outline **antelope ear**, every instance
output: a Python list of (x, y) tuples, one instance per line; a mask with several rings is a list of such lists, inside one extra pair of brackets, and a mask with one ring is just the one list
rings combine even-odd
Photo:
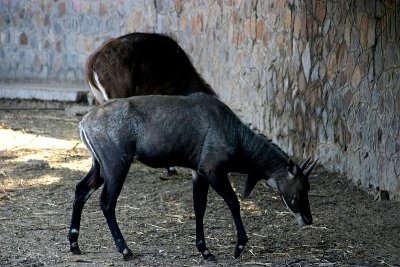
[(253, 176), (249, 175), (248, 175), (247, 179), (246, 179), (244, 191), (243, 196), (244, 198), (248, 198), (251, 192), (254, 188), (258, 181), (258, 179)]

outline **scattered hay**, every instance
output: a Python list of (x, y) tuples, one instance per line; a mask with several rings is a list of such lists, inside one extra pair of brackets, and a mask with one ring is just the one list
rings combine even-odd
[[(192, 203), (190, 171), (180, 168), (178, 177), (162, 180), (166, 171), (151, 169), (139, 164), (133, 164), (117, 205), (117, 217), (122, 231), (136, 258), (130, 263), (124, 263), (115, 246), (98, 204), (99, 191), (88, 201), (83, 212), (80, 240), (83, 255), (71, 255), (66, 237), (69, 225), (75, 184), (90, 168), (91, 161), (79, 140), (76, 128), (79, 118), (67, 117), (62, 110), (0, 111), (0, 139), (8, 141), (0, 143), (0, 253), (0, 266), (41, 265), (75, 266), (79, 265), (98, 266), (130, 266), (134, 265), (153, 266), (183, 266), (212, 265), (203, 262), (194, 244), (195, 225)], [(285, 209), (275, 192), (257, 185), (250, 199), (241, 200), (242, 215), (249, 238), (249, 242), (242, 257), (237, 260), (232, 258), (236, 236), (234, 224), (230, 213), (224, 201), (211, 190), (205, 220), (206, 237), (210, 248), (218, 260), (217, 266), (398, 266), (400, 259), (399, 239), (400, 203), (391, 201), (374, 201), (372, 196), (358, 190), (350, 182), (339, 175), (317, 168), (316, 177), (311, 182), (310, 202), (315, 222), (311, 227), (299, 228)], [(244, 177), (232, 175), (230, 179), (239, 194), (243, 188)]]

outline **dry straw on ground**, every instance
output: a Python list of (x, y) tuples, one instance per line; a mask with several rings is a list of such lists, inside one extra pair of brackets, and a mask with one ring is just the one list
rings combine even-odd
[[(194, 244), (195, 226), (192, 204), (190, 172), (179, 168), (180, 175), (172, 179), (159, 179), (165, 175), (164, 170), (151, 169), (139, 164), (133, 164), (117, 206), (117, 218), (127, 241), (137, 258), (126, 264), (116, 249), (98, 204), (99, 191), (95, 193), (85, 206), (83, 217), (80, 240), (83, 255), (71, 255), (66, 237), (70, 218), (75, 185), (90, 167), (90, 160), (78, 137), (77, 128), (78, 117), (67, 117), (63, 110), (0, 110), (0, 266), (38, 265), (79, 266), (195, 266), (204, 264)], [(235, 241), (235, 231), (232, 218), (224, 202), (211, 190), (205, 221), (206, 236), (210, 248), (217, 258), (219, 266), (400, 266), (400, 203), (391, 201), (377, 201), (370, 195), (357, 189), (341, 175), (328, 172), (318, 166), (311, 181), (310, 202), (315, 221), (311, 227), (299, 228), (284, 207), (276, 193), (257, 185), (250, 200), (241, 200), (242, 215), (250, 240), (243, 256), (237, 260), (232, 258)], [(239, 195), (243, 188), (243, 176), (231, 175), (231, 182)]]

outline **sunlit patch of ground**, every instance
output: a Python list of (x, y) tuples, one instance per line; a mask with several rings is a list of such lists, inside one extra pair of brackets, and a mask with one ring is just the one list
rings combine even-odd
[(55, 183), (59, 183), (62, 178), (59, 172), (54, 169), (66, 168), (77, 171), (87, 171), (90, 166), (90, 161), (84, 147), (79, 139), (72, 138), (69, 140), (54, 138), (26, 132), (23, 130), (16, 130), (8, 129), (3, 126), (0, 130), (0, 203), (3, 198), (8, 197), (18, 189), (29, 187), (38, 187), (44, 185), (50, 185)]
[(3, 142), (0, 143), (0, 151), (6, 150), (7, 151), (27, 148), (32, 149), (50, 150), (51, 149), (62, 149), (67, 150), (72, 149), (78, 147), (82, 147), (76, 139), (67, 140), (63, 140), (24, 132), (25, 131), (17, 131), (10, 129), (0, 129), (0, 135)]
[(136, 163), (132, 165), (119, 199), (116, 211), (121, 230), (136, 257), (130, 262), (125, 262), (117, 251), (99, 204), (100, 189), (88, 200), (83, 211), (79, 243), (84, 254), (71, 255), (67, 238), (76, 183), (87, 173), (91, 164), (91, 159), (79, 140), (77, 126), (80, 118), (67, 116), (63, 110), (20, 110), (0, 111), (0, 266), (198, 266), (202, 265), (211, 266), (399, 266), (400, 258), (399, 234), (400, 206), (396, 201), (374, 201), (370, 195), (357, 189), (347, 178), (317, 167), (314, 172), (316, 177), (311, 180), (310, 202), (314, 220), (313, 226), (300, 228), (284, 206), (276, 193), (257, 184), (249, 199), (241, 199), (245, 177), (241, 175), (230, 175), (230, 180), (240, 200), (242, 217), (250, 239), (240, 260), (233, 257), (236, 235), (234, 222), (225, 202), (210, 188), (206, 213), (204, 220), (206, 237), (210, 250), (216, 255), (218, 262), (214, 264), (203, 262), (195, 246), (195, 227), (190, 170), (180, 169), (177, 177), (167, 177), (164, 169), (152, 169)]

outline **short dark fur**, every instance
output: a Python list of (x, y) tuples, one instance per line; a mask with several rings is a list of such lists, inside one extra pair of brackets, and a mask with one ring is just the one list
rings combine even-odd
[[(87, 80), (95, 89), (99, 90), (94, 79), (94, 72), (98, 75), (100, 83), (104, 87), (107, 94), (110, 99), (117, 98), (124, 98), (139, 95), (187, 95), (194, 92), (201, 92), (215, 96), (215, 93), (196, 70), (187, 55), (179, 45), (174, 40), (167, 36), (153, 33), (132, 33), (113, 39), (109, 40), (91, 54), (86, 64), (86, 72)], [(102, 103), (105, 101), (96, 97), (98, 102)]]
[[(305, 219), (306, 224), (310, 224), (312, 220), (304, 184), (309, 184), (299, 167), (289, 160), (286, 154), (262, 136), (254, 133), (224, 104), (216, 98), (202, 93), (196, 93), (189, 96), (142, 96), (125, 99), (112, 100), (88, 113), (80, 122), (80, 131), (83, 140), (93, 156), (93, 167), (77, 186), (70, 231), (71, 250), (76, 253), (80, 251), (77, 243), (79, 226), (83, 205), (93, 190), (98, 188), (104, 182), (104, 187), (101, 196), (101, 206), (119, 251), (127, 258), (133, 256), (125, 242), (117, 224), (115, 216), (115, 206), (131, 163), (135, 159), (151, 167), (181, 166), (193, 169), (193, 196), (196, 219), (196, 244), (205, 259), (212, 257), (206, 245), (203, 226), (203, 219), (206, 208), (209, 185), (224, 199), (232, 213), (236, 227), (238, 239), (234, 254), (237, 258), (244, 249), (248, 239), (241, 219), (239, 202), (229, 182), (227, 174), (231, 172), (240, 172), (249, 174), (246, 190), (248, 194), (259, 179), (276, 179), (279, 191), (291, 198), (296, 194), (301, 194), (301, 207), (291, 204)], [(291, 174), (297, 178), (287, 179), (288, 167)]]

